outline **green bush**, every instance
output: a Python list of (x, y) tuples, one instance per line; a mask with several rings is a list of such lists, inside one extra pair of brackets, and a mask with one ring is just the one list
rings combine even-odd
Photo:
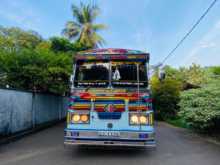
[(211, 68), (213, 73), (215, 74), (213, 75), (220, 75), (220, 67), (218, 66), (214, 67)]
[(59, 37), (54, 37), (49, 40), (44, 40), (38, 33), (31, 31), (26, 31), (19, 28), (14, 27), (10, 28), (0, 26), (0, 87), (5, 88), (5, 87), (10, 88), (16, 89), (50, 93), (62, 95), (69, 91), (69, 78), (72, 71), (72, 64), (73, 60), (72, 56), (76, 53), (75, 52), (88, 49), (89, 48), (84, 45), (77, 42), (70, 42), (69, 40)]
[(181, 96), (181, 100), (179, 104), (180, 108), (180, 110), (179, 115), (183, 118), (184, 118), (187, 124), (191, 127), (199, 131), (212, 131), (218, 129), (220, 122), (220, 85), (219, 87), (220, 81), (216, 81), (209, 84), (202, 88), (198, 89), (194, 89), (182, 92)]
[(173, 79), (168, 78), (164, 79), (166, 80), (160, 81), (155, 77), (154, 76), (151, 80), (151, 84), (153, 99), (153, 105), (155, 110), (156, 118), (160, 120), (166, 120), (166, 119), (175, 117), (177, 113), (179, 108), (178, 105), (181, 85), (180, 84), (178, 81)]
[[(37, 49), (33, 50), (29, 49), (25, 49), (14, 52), (11, 52), (0, 50), (0, 55), (1, 63), (0, 61), (1, 66), (0, 69), (5, 76), (2, 78), (0, 78), (0, 84), (3, 88), (7, 85), (11, 88), (41, 92), (47, 92), (62, 95), (69, 90), (69, 77), (71, 73), (72, 67), (72, 56), (67, 55), (69, 54), (61, 53), (57, 54), (49, 50), (43, 49)], [(4, 82), (3, 80), (4, 77)]]

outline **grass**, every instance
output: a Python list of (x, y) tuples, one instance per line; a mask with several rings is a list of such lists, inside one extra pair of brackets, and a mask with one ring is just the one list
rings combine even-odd
[(185, 128), (189, 129), (189, 127), (183, 118), (177, 117), (175, 118), (170, 119), (172, 118), (170, 118), (165, 120), (166, 122), (177, 127)]

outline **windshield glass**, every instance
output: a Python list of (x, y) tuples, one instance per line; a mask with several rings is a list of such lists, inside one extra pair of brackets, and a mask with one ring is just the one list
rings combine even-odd
[(109, 63), (107, 62), (83, 62), (78, 64), (76, 70), (75, 85), (80, 86), (106, 86), (108, 85), (109, 77)]
[[(112, 65), (112, 85), (116, 87), (119, 86), (123, 86), (128, 87), (137, 86), (138, 84), (137, 76), (137, 72), (139, 72), (139, 83), (140, 87), (142, 86), (146, 86), (147, 84), (147, 78), (146, 65), (145, 67), (144, 63), (128, 62), (113, 62)], [(139, 71), (137, 70), (139, 67)]]
[(76, 86), (91, 87), (106, 87), (110, 86), (115, 87), (137, 87), (138, 83), (138, 78), (137, 74), (139, 71), (139, 86), (142, 87), (147, 87), (147, 74), (146, 67), (144, 62), (136, 62), (122, 61), (124, 62), (118, 61), (105, 62), (101, 61), (95, 61), (93, 62), (78, 62), (77, 64), (75, 78), (74, 85)]

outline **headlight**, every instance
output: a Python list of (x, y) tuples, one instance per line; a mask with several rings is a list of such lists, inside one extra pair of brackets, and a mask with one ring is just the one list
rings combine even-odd
[(130, 118), (130, 123), (133, 124), (138, 124), (139, 122), (138, 116), (136, 115), (132, 115)]
[(81, 124), (85, 123), (89, 123), (89, 114), (72, 114), (71, 121), (73, 123), (80, 123), (78, 124), (83, 123)]
[(80, 115), (76, 114), (75, 113), (72, 117), (72, 122), (75, 123), (80, 121)]
[(81, 115), (81, 118), (80, 118), (82, 122), (88, 122), (89, 118), (87, 114)]
[(150, 124), (149, 121), (149, 114), (130, 114), (130, 118), (129, 121), (131, 125), (140, 125), (138, 124), (143, 125), (149, 125)]
[(140, 123), (143, 124), (148, 124), (148, 118), (145, 116), (140, 116), (139, 120), (140, 118)]

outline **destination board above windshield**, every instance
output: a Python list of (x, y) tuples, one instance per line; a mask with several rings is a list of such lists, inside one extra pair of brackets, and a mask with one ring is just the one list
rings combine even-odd
[(94, 49), (96, 50), (92, 50), (81, 52), (79, 53), (75, 56), (76, 60), (98, 60), (96, 59), (103, 60), (131, 60), (144, 61), (148, 61), (149, 59), (149, 54), (141, 51), (136, 50), (122, 49)]

